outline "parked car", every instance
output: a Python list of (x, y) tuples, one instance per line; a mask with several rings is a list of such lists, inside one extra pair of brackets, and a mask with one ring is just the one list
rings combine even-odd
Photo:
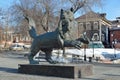
[(9, 49), (12, 50), (16, 50), (14, 51), (20, 50), (24, 50), (24, 45), (21, 45), (16, 43), (16, 44), (11, 45)]
[(25, 49), (30, 49), (31, 47), (31, 45), (26, 44), (28, 45), (26, 45), (25, 43), (24, 48)]
[(88, 48), (104, 48), (104, 46), (101, 41), (93, 41), (92, 43), (91, 41), (88, 45)]

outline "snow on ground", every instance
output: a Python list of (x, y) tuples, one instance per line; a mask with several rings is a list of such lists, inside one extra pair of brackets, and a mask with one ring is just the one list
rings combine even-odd
[[(81, 50), (75, 49), (67, 49), (65, 50), (65, 54), (70, 55), (75, 55), (84, 56), (85, 53), (87, 57), (92, 57), (94, 53), (94, 57), (97, 58), (95, 57), (100, 57), (100, 59), (111, 59), (109, 60), (114, 59), (120, 59), (120, 49), (115, 49), (101, 48), (93, 48), (95, 49), (91, 48), (87, 49), (89, 48), (85, 49), (79, 49)], [(62, 53), (62, 50), (54, 50), (53, 53)]]
[[(93, 57), (94, 54), (94, 59), (98, 59), (104, 61), (109, 60), (110, 61), (114, 60), (112, 61), (116, 63), (119, 62), (120, 62), (120, 49), (115, 49), (101, 48), (93, 48), (95, 49), (91, 48), (86, 48), (88, 49), (79, 49), (81, 50), (75, 49), (65, 49), (65, 53), (67, 57), (65, 58), (62, 56), (63, 50), (53, 50), (52, 54), (53, 53), (52, 59), (57, 61), (60, 62), (67, 63), (73, 61), (73, 57), (74, 59), (76, 55), (77, 57), (75, 58), (78, 58), (78, 55), (80, 59), (84, 60), (84, 56), (86, 53), (87, 61), (91, 58), (88, 57)], [(44, 53), (40, 51), (40, 52), (37, 53), (35, 57), (34, 55), (34, 60), (39, 61), (40, 61), (42, 60), (36, 57), (39, 57), (39, 53)], [(115, 61), (116, 60), (118, 61)]]

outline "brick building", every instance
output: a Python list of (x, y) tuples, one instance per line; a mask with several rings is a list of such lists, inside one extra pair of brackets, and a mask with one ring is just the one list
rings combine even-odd
[(119, 19), (112, 21), (112, 28), (110, 30), (110, 44), (113, 46), (111, 47), (120, 48), (120, 19)]

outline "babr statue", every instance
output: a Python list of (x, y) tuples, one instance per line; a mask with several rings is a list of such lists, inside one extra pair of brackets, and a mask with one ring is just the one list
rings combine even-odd
[(63, 51), (63, 55), (65, 52), (65, 47), (74, 47), (78, 49), (82, 48), (81, 47), (81, 43), (89, 44), (87, 43), (89, 43), (88, 40), (87, 36), (84, 34), (83, 33), (83, 38), (74, 38), (75, 35), (72, 34), (72, 29), (73, 29), (75, 25), (74, 24), (75, 22), (73, 12), (74, 12), (72, 8), (69, 10), (65, 10), (61, 9), (60, 19), (58, 25), (57, 29), (55, 31), (51, 32), (49, 32), (39, 35), (36, 34), (35, 25), (34, 21), (31, 17), (25, 16), (25, 17), (27, 20), (29, 24), (29, 32), (30, 36), (34, 39), (33, 40), (31, 47), (31, 51), (29, 52), (31, 52), (29, 56), (29, 60), (30, 64), (39, 64), (39, 62), (38, 61), (34, 61), (33, 58), (37, 53), (38, 52), (41, 50), (41, 51), (45, 52), (46, 56), (46, 60), (50, 63), (54, 63), (56, 61), (52, 60), (51, 56), (52, 54), (52, 50), (56, 48), (57, 49), (62, 49)]

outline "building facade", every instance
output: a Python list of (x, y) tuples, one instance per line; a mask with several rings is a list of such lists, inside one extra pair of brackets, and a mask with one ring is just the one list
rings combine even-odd
[(78, 32), (79, 36), (84, 32), (86, 32), (88, 36), (88, 37), (90, 40), (91, 41), (99, 41), (103, 42), (103, 44), (107, 47), (106, 45), (109, 45), (109, 41), (110, 43), (109, 39), (108, 35), (109, 37), (109, 30), (111, 27), (111, 22), (105, 18), (106, 14), (105, 13), (99, 14), (101, 13), (96, 13), (92, 11), (90, 12), (89, 12), (77, 18), (76, 19), (77, 23), (78, 21)]
[(112, 23), (112, 28), (110, 30), (110, 44), (111, 44), (113, 48), (120, 48), (120, 19), (116, 19), (118, 20), (113, 20)]

